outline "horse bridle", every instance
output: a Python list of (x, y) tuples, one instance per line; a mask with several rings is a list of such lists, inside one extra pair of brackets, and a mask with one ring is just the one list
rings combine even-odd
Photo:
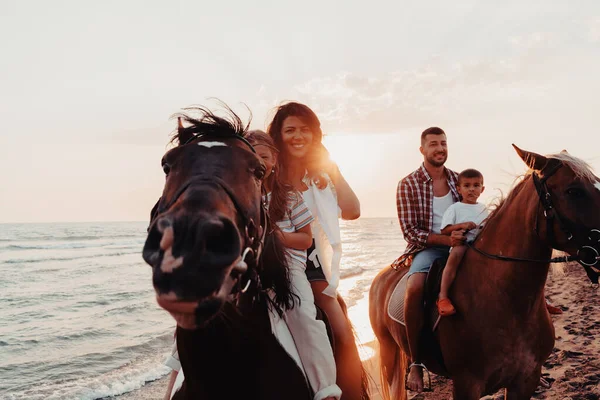
[(553, 206), (552, 196), (547, 186), (547, 180), (551, 177), (563, 166), (562, 162), (557, 160), (554, 164), (548, 167), (548, 171), (545, 172), (546, 166), (539, 174), (536, 172), (532, 172), (532, 180), (539, 198), (539, 204), (543, 208), (543, 212), (546, 222), (546, 228), (547, 238), (541, 238), (538, 227), (539, 223), (538, 218), (539, 213), (536, 213), (535, 228), (535, 233), (552, 248), (557, 248), (554, 232), (554, 221), (556, 220), (561, 230), (566, 237), (568, 242), (574, 241), (578, 249), (576, 255), (571, 255), (543, 260), (512, 257), (489, 254), (480, 249), (476, 248), (473, 243), (465, 243), (468, 247), (489, 258), (502, 261), (516, 261), (540, 263), (558, 263), (563, 262), (576, 261), (583, 266), (591, 282), (597, 285), (600, 274), (600, 269), (598, 265), (600, 262), (600, 230), (595, 228), (591, 230), (586, 234), (587, 238), (583, 239), (577, 237), (569, 230), (564, 218), (563, 219)]
[[(258, 270), (258, 264), (267, 233), (268, 215), (265, 202), (261, 200), (260, 215), (260, 225), (257, 227), (254, 221), (241, 206), (235, 194), (229, 185), (217, 176), (200, 174), (192, 177), (183, 184), (169, 202), (165, 204), (162, 196), (152, 212), (150, 224), (165, 211), (171, 208), (184, 192), (193, 186), (209, 185), (213, 184), (221, 188), (228, 196), (241, 219), (244, 228), (242, 233), (244, 242), (242, 247), (242, 251), (238, 262), (249, 264), (246, 274), (246, 283), (242, 285), (240, 280), (237, 285), (240, 293), (245, 293), (253, 281), (259, 291), (261, 285)], [(221, 138), (233, 138), (241, 141), (249, 147), (252, 152), (256, 154), (254, 147), (242, 136), (234, 135), (218, 136)], [(184, 143), (184, 145), (189, 143), (194, 140), (203, 137), (212, 136), (209, 134), (198, 134), (193, 136)]]

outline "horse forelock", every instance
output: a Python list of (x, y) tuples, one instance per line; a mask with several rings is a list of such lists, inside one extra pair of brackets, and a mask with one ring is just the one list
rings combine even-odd
[(220, 104), (224, 110), (224, 116), (219, 116), (207, 108), (200, 106), (196, 107), (184, 108), (186, 112), (176, 114), (172, 117), (179, 118), (187, 125), (175, 131), (172, 138), (172, 142), (178, 146), (182, 145), (195, 136), (202, 135), (206, 135), (212, 138), (224, 138), (235, 136), (243, 137), (245, 133), (248, 129), (251, 121), (251, 114), (246, 124), (244, 124), (240, 117), (229, 107), (223, 103)]
[(567, 153), (560, 153), (558, 154), (549, 155), (548, 157), (553, 159), (557, 159), (570, 169), (571, 169), (574, 174), (576, 178), (594, 183), (598, 182), (599, 180), (597, 176), (594, 173), (591, 166), (585, 161), (579, 158), (573, 156)]

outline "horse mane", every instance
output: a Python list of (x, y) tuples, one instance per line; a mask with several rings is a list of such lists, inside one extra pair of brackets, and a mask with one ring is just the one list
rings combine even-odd
[[(252, 117), (250, 116), (246, 125), (240, 118), (230, 107), (223, 103), (221, 103), (226, 115), (223, 117), (218, 116), (212, 111), (202, 106), (191, 107), (183, 109), (187, 112), (174, 114), (171, 118), (177, 118), (185, 122), (187, 126), (181, 126), (173, 134), (171, 142), (179, 146), (184, 144), (196, 135), (208, 135), (222, 138), (226, 137), (237, 136), (243, 137), (249, 128)], [(191, 114), (197, 114), (196, 117)]]

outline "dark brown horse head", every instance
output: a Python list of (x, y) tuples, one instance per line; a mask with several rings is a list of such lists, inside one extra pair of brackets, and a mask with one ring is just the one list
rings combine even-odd
[(538, 193), (540, 208), (539, 233), (541, 237), (546, 237), (549, 246), (561, 250), (573, 255), (578, 255), (580, 263), (585, 267), (589, 277), (597, 284), (600, 264), (600, 179), (592, 171), (589, 165), (584, 161), (572, 156), (565, 150), (558, 154), (546, 156), (523, 150), (513, 145), (518, 154), (531, 169), (531, 175)]
[[(166, 178), (163, 194), (155, 207), (142, 257), (153, 268), (153, 283), (159, 304), (173, 315), (181, 327), (191, 329), (203, 325), (219, 312), (225, 301), (254, 275), (264, 239), (266, 219), (262, 206), (261, 185), (265, 170), (264, 164), (242, 136), (246, 128), (234, 113), (227, 119), (216, 116), (206, 109), (198, 109), (199, 117), (181, 116), (177, 133), (172, 141), (177, 145), (163, 156), (162, 163)], [(181, 117), (187, 126), (183, 126)]]

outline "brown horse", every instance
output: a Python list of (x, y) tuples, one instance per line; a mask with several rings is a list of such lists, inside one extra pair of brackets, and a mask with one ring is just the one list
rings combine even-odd
[[(144, 260), (153, 267), (153, 282), (159, 305), (171, 313), (177, 322), (177, 344), (185, 380), (174, 399), (311, 399), (313, 394), (300, 368), (282, 347), (272, 333), (268, 312), (269, 307), (281, 314), (294, 305), (290, 288), (285, 250), (262, 204), (262, 179), (265, 173), (265, 165), (242, 135), (248, 130), (230, 109), (230, 119), (221, 118), (201, 107), (199, 118), (182, 115), (188, 126), (184, 128), (181, 123), (173, 141), (177, 145), (163, 156), (162, 163), (166, 178), (163, 195), (152, 211), (151, 223), (143, 252)], [(365, 385), (363, 398), (368, 398)]]
[[(153, 283), (159, 304), (173, 315), (177, 323), (177, 343), (185, 380), (174, 399), (274, 399), (289, 398), (300, 400), (312, 399), (311, 391), (300, 368), (279, 344), (271, 332), (267, 307), (272, 306), (281, 313), (292, 305), (284, 248), (273, 231), (262, 203), (261, 180), (265, 172), (265, 166), (242, 136), (246, 128), (234, 113), (230, 119), (219, 118), (206, 109), (199, 109), (199, 119), (183, 116), (189, 125), (185, 129), (181, 124), (174, 138), (176, 146), (164, 155), (162, 163), (166, 178), (163, 194), (152, 213), (152, 220), (143, 252), (144, 260), (153, 267)], [(265, 292), (271, 289), (275, 294), (273, 302)]]
[[(514, 147), (531, 170), (489, 217), (485, 227), (464, 257), (450, 294), (457, 311), (455, 316), (442, 318), (434, 335), (429, 334), (420, 342), (424, 364), (435, 373), (452, 378), (454, 399), (474, 400), (504, 388), (506, 400), (530, 399), (540, 382), (541, 368), (554, 346), (554, 328), (545, 306), (544, 289), (553, 249), (561, 250), (572, 256), (564, 259), (576, 260), (583, 265), (592, 281), (597, 281), (600, 246), (600, 181), (591, 171), (587, 164), (565, 152), (546, 157)], [(381, 376), (385, 399), (406, 400), (405, 379), (408, 349), (405, 327), (392, 320), (387, 314), (387, 304), (395, 286), (406, 272), (387, 267), (374, 279), (370, 292), (370, 319), (381, 348)]]

